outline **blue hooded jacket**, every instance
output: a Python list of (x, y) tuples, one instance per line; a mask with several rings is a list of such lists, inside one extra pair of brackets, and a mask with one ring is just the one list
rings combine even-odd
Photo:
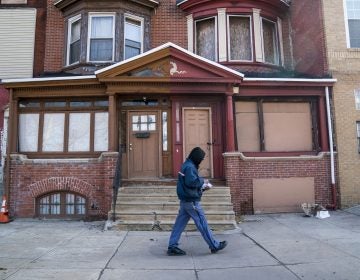
[(201, 200), (202, 192), (202, 186), (204, 183), (204, 179), (198, 175), (198, 170), (192, 160), (188, 158), (183, 164), (180, 171), (178, 175), (177, 189), (177, 193), (178, 197), (181, 201), (192, 202)]

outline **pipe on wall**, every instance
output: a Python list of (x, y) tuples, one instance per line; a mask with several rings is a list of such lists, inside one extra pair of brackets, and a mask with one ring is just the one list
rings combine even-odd
[(331, 110), (329, 96), (329, 88), (327, 85), (325, 88), (326, 105), (327, 113), (328, 129), (329, 139), (330, 153), (331, 173), (331, 181), (332, 199), (332, 203), (331, 205), (327, 205), (327, 208), (334, 209), (334, 211), (337, 207), (337, 197), (336, 193), (335, 174), (334, 151), (333, 148), (333, 133), (331, 117)]

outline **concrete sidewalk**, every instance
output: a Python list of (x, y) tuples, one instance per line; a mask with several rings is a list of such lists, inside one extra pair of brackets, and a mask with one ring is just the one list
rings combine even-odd
[(171, 257), (166, 255), (169, 232), (135, 232), (103, 231), (104, 222), (83, 223), (79, 222), (25, 220), (17, 220), (8, 224), (0, 224), (0, 279), (73, 279), (100, 279), (104, 280), (117, 279), (133, 280), (138, 279), (184, 279), (188, 280), (237, 279), (285, 280), (300, 279), (343, 279), (351, 280), (360, 279), (360, 213), (356, 212), (335, 211), (330, 213), (332, 217), (325, 219), (307, 218), (300, 214), (290, 214), (245, 216), (239, 230), (215, 233), (219, 240), (228, 240), (229, 246), (216, 254), (211, 254), (205, 243), (197, 232), (188, 232), (182, 236), (181, 248), (187, 251), (187, 256)]

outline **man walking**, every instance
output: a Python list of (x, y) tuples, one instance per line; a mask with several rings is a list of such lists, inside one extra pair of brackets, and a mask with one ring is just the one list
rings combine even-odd
[(205, 156), (205, 152), (200, 148), (196, 146), (190, 153), (185, 162), (184, 162), (178, 175), (177, 190), (177, 194), (180, 201), (180, 207), (169, 241), (167, 254), (172, 256), (175, 255), (184, 255), (187, 253), (179, 248), (178, 245), (179, 240), (190, 218), (194, 220), (196, 226), (205, 241), (208, 245), (211, 253), (215, 253), (223, 249), (227, 246), (227, 241), (222, 241), (220, 242), (215, 239), (211, 230), (208, 225), (205, 215), (200, 203), (203, 191), (209, 189), (209, 181), (199, 176), (198, 169)]

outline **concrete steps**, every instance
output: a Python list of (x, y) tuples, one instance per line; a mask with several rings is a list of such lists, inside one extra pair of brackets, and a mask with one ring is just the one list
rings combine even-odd
[[(179, 209), (179, 202), (176, 193), (176, 182), (161, 183), (151, 182), (153, 183), (146, 182), (143, 184), (140, 182), (127, 182), (119, 190), (115, 212), (116, 222), (114, 226), (121, 230), (171, 230)], [(201, 204), (204, 210), (210, 226), (213, 230), (224, 230), (237, 228), (229, 188), (218, 183), (210, 190), (204, 193)], [(195, 230), (196, 227), (191, 219), (186, 230)], [(109, 219), (113, 214), (109, 213)]]

